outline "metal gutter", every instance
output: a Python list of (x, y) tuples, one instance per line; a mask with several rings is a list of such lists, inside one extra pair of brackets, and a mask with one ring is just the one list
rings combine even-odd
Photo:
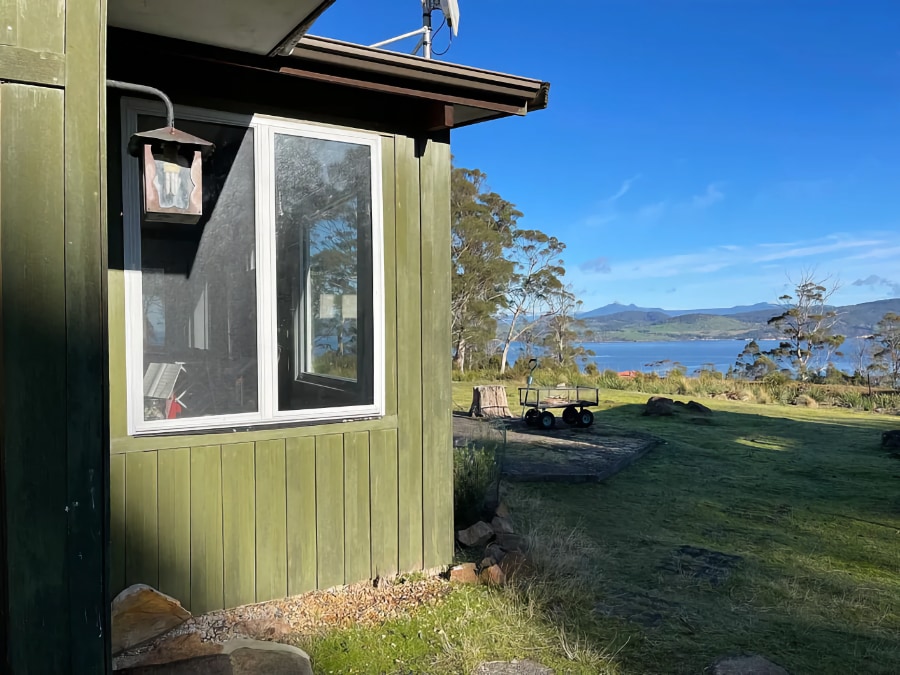
[(550, 83), (534, 79), (449, 63), (442, 62), (310, 35), (305, 35), (291, 53), (291, 58), (359, 71), (426, 84), (426, 88), (432, 88), (436, 85), (455, 87), (471, 91), (477, 91), (494, 96), (521, 98), (526, 99), (528, 112), (547, 108)]

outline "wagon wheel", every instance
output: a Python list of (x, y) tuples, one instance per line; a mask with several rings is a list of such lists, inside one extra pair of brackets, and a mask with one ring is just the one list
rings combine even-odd
[(539, 424), (541, 428), (547, 430), (552, 429), (555, 425), (555, 417), (552, 412), (546, 410), (539, 416)]
[(565, 423), (569, 425), (575, 425), (578, 421), (578, 411), (576, 407), (571, 404), (564, 409), (562, 414), (562, 418)]
[(587, 428), (591, 426), (594, 420), (594, 414), (590, 410), (584, 409), (579, 412), (577, 418), (577, 423), (579, 427)]
[(536, 426), (538, 422), (539, 414), (538, 409), (532, 408), (525, 412), (524, 421), (529, 426)]

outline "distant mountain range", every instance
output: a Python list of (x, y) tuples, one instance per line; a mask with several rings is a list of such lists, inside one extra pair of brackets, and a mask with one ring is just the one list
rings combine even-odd
[[(614, 303), (578, 315), (593, 335), (587, 339), (601, 341), (640, 341), (710, 339), (762, 339), (779, 337), (777, 331), (766, 322), (783, 311), (780, 306), (768, 303), (722, 308), (687, 310), (667, 310)], [(840, 316), (834, 332), (850, 337), (872, 334), (878, 321), (888, 312), (900, 313), (900, 297), (854, 305), (835, 307)]]
[(607, 316), (619, 313), (626, 312), (659, 313), (672, 317), (694, 314), (699, 314), (723, 316), (759, 311), (780, 310), (780, 306), (769, 303), (757, 303), (753, 305), (746, 305), (723, 308), (676, 310), (666, 310), (658, 308), (651, 308), (639, 307), (633, 304), (625, 305), (616, 302), (579, 314), (578, 318), (589, 318), (601, 316)]

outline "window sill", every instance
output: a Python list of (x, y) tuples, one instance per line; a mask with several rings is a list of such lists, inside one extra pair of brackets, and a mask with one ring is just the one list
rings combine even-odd
[(152, 432), (112, 438), (110, 444), (112, 454), (239, 443), (325, 435), (339, 433), (398, 429), (398, 417), (394, 415), (374, 415), (367, 417), (357, 417), (339, 420), (267, 423), (253, 426), (247, 425), (205, 430)]

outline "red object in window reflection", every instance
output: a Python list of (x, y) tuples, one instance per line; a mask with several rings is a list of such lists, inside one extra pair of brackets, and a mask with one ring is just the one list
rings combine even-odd
[(167, 415), (167, 419), (175, 419), (179, 417), (181, 412), (183, 409), (181, 405), (177, 399), (173, 399), (170, 403), (168, 408)]

